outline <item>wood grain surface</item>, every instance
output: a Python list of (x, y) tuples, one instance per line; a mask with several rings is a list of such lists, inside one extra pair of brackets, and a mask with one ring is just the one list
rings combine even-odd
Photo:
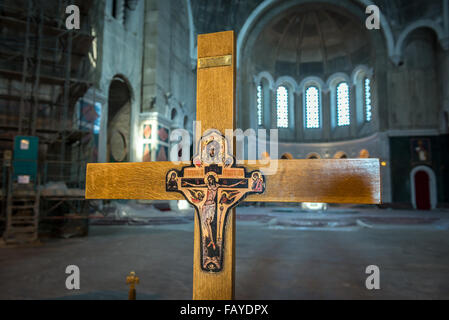
[[(232, 55), (232, 65), (209, 68), (197, 68), (197, 121), (201, 121), (201, 127), (203, 131), (210, 129), (218, 129), (223, 135), (227, 129), (235, 130), (235, 76), (236, 72), (235, 63), (235, 40), (233, 31), (222, 32), (202, 35), (198, 35), (198, 59), (228, 55)], [(202, 270), (200, 266), (200, 227), (197, 215), (195, 215), (194, 247), (193, 282), (193, 300), (229, 300), (234, 298), (235, 278), (235, 209), (231, 209), (228, 214), (225, 230), (224, 243), (223, 270), (218, 273), (209, 273)]]
[[(381, 200), (380, 179), (380, 165), (378, 159), (362, 159), (326, 160), (316, 159), (314, 160), (276, 160), (278, 169), (275, 175), (266, 176), (266, 192), (261, 195), (251, 195), (244, 201), (277, 202), (315, 202), (361, 204), (379, 204)], [(169, 193), (165, 191), (165, 175), (171, 169), (181, 169), (184, 165), (175, 165), (170, 162), (147, 162), (143, 163), (118, 163), (88, 164), (87, 168), (86, 199), (123, 199), (180, 200), (184, 198), (179, 193)], [(259, 163), (251, 164), (246, 163), (242, 164), (250, 171), (258, 169), (265, 173), (267, 166)]]

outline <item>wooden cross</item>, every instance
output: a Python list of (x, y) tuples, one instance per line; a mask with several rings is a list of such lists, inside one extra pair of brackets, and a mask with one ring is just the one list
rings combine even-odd
[(86, 199), (116, 199), (187, 200), (196, 207), (194, 235), (193, 298), (201, 300), (225, 300), (234, 298), (235, 258), (235, 207), (239, 201), (266, 202), (305, 202), (375, 204), (380, 203), (380, 167), (378, 159), (322, 160), (277, 160), (277, 174), (263, 176), (269, 164), (244, 162), (242, 167), (236, 165), (229, 142), (223, 136), (226, 129), (235, 129), (235, 41), (233, 31), (198, 35), (197, 104), (197, 119), (206, 130), (200, 133), (196, 127), (196, 154), (188, 167), (167, 162), (123, 163), (88, 164), (86, 176)]

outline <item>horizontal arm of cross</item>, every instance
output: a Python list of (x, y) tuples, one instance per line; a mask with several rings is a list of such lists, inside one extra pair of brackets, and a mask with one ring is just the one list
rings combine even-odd
[[(312, 202), (333, 203), (376, 204), (381, 203), (380, 188), (380, 167), (378, 159), (316, 160), (270, 160), (277, 161), (277, 170), (275, 174), (266, 176), (266, 189), (264, 194), (251, 195), (244, 201), (263, 202)], [(171, 162), (144, 162), (140, 163), (120, 163), (88, 164), (86, 178), (86, 199), (130, 199), (163, 200), (184, 200), (180, 193), (166, 192), (166, 175), (169, 170), (174, 169), (181, 170), (185, 165), (175, 165)], [(258, 163), (254, 164), (244, 163), (243, 165), (250, 171), (258, 169), (264, 173), (268, 165)]]

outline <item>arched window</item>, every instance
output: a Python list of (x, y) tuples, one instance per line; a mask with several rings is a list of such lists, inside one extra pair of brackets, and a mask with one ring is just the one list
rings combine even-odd
[(306, 159), (321, 159), (321, 157), (318, 153), (314, 152), (310, 153), (306, 156)]
[(314, 86), (310, 86), (305, 92), (306, 124), (306, 128), (311, 129), (316, 128), (320, 128), (321, 124), (320, 123), (320, 104), (319, 89)]
[(279, 86), (276, 91), (276, 100), (277, 122), (277, 127), (280, 128), (288, 128), (289, 124), (288, 111), (288, 106), (289, 96), (288, 89), (284, 86)]
[(175, 120), (175, 119), (177, 116), (177, 112), (176, 108), (173, 108), (171, 112), (171, 120)]
[(366, 122), (370, 122), (372, 119), (372, 114), (371, 95), (371, 81), (367, 76), (364, 80), (364, 102), (365, 120)]
[(286, 160), (292, 160), (293, 158), (292, 154), (290, 153), (284, 153), (281, 157), (281, 159)]
[(117, 6), (118, 8), (117, 0), (113, 0), (112, 3), (112, 11), (111, 13), (114, 18), (117, 18), (117, 12), (118, 10)]
[(337, 126), (350, 126), (350, 103), (349, 90), (349, 86), (347, 82), (342, 82), (337, 85), (336, 91), (336, 95), (337, 117)]
[(334, 156), (334, 159), (347, 159), (348, 157), (346, 153), (342, 151), (337, 152)]
[(257, 87), (256, 99), (257, 107), (257, 118), (258, 126), (261, 126), (263, 123), (263, 88), (262, 84), (259, 84)]

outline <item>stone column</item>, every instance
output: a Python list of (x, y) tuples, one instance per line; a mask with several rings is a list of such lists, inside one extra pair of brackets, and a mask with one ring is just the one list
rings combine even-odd
[(449, 67), (449, 51), (445, 51), (440, 55), (439, 64), (442, 67), (439, 70), (439, 77), (441, 85), (440, 85), (442, 96), (441, 94), (442, 103), (441, 101), (442, 107), (442, 111), (441, 115), (442, 115), (440, 123), (440, 127), (442, 131), (447, 133), (449, 130), (449, 75), (446, 71)]
[(272, 126), (272, 118), (271, 120), (272, 114), (272, 110), (271, 105), (272, 107), (272, 103), (273, 91), (269, 86), (267, 83), (267, 85), (263, 87), (263, 124), (265, 129), (269, 130)]
[(321, 116), (322, 124), (321, 122), (322, 130), (322, 139), (329, 142), (331, 130), (331, 111), (330, 109), (332, 104), (331, 103), (331, 94), (330, 90), (322, 90), (321, 101), (321, 110), (322, 114)]
[(351, 83), (350, 86), (350, 130), (349, 134), (351, 138), (353, 138), (357, 137), (358, 126), (357, 121), (357, 92), (356, 87), (355, 85)]
[(296, 141), (300, 142), (304, 140), (305, 121), (304, 120), (304, 110), (305, 106), (304, 105), (303, 92), (295, 92), (295, 128), (296, 130), (295, 135)]
[(276, 88), (272, 88), (270, 91), (271, 101), (270, 107), (271, 106), (270, 110), (271, 109), (270, 115), (271, 113), (270, 124), (270, 128), (275, 129), (277, 129), (277, 115), (276, 104), (277, 106), (276, 99)]
[(156, 104), (157, 89), (156, 82), (157, 44), (158, 46), (158, 16), (159, 18), (157, 3), (155, 0), (146, 0), (145, 3), (144, 28), (144, 51), (143, 64), (142, 87), (142, 105), (141, 112), (149, 112)]
[(125, 0), (115, 0), (116, 2), (116, 18), (120, 23), (124, 25), (125, 15)]

